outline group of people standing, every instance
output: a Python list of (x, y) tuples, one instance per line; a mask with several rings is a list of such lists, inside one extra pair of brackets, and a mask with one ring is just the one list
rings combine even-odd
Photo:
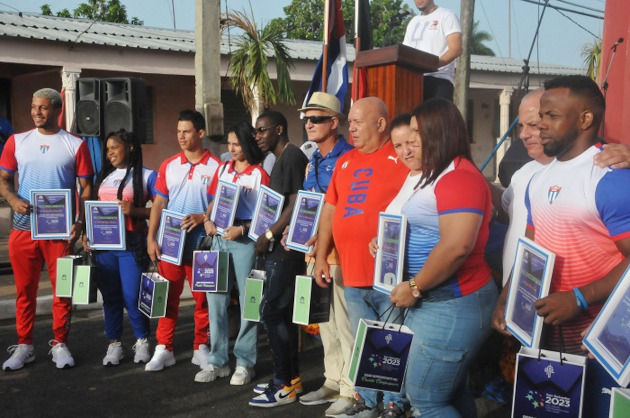
[[(486, 184), (471, 163), (463, 121), (452, 103), (438, 98), (419, 107), (398, 126), (397, 141), (390, 140), (389, 117), (384, 103), (378, 98), (364, 98), (353, 105), (348, 118), (354, 148), (337, 131), (345, 118), (335, 96), (316, 92), (302, 111), (307, 135), (318, 146), (309, 161), (302, 151), (288, 141), (286, 117), (272, 110), (259, 115), (254, 128), (245, 123), (227, 129), (227, 139), (231, 160), (224, 163), (202, 147), (205, 123), (201, 113), (183, 110), (178, 116), (177, 139), (182, 151), (163, 162), (157, 173), (143, 167), (140, 141), (131, 132), (119, 131), (106, 135), (102, 168), (94, 182), (91, 160), (84, 141), (60, 129), (56, 121), (62, 105), (60, 94), (49, 88), (34, 93), (31, 113), (36, 129), (10, 137), (0, 160), (0, 190), (15, 212), (10, 246), (17, 287), (16, 317), (18, 342), (3, 365), (4, 370), (16, 370), (35, 359), (32, 336), (37, 285), (42, 264), (45, 260), (54, 290), (56, 259), (69, 253), (84, 230), (83, 202), (87, 200), (118, 201), (125, 216), (126, 244), (125, 251), (96, 251), (96, 280), (103, 297), (106, 338), (110, 341), (102, 365), (115, 366), (125, 357), (122, 343), (123, 309), (127, 311), (135, 338), (134, 363), (145, 363), (146, 371), (159, 371), (176, 363), (172, 348), (180, 297), (185, 281), (192, 278), (192, 253), (206, 235), (214, 235), (212, 247), (230, 253), (230, 290), (226, 293), (193, 292), (195, 329), (192, 362), (201, 367), (194, 381), (207, 382), (229, 375), (227, 310), (233, 286), (237, 286), (242, 307), (246, 277), (256, 264), (264, 266), (266, 282), (260, 308), (261, 320), (270, 342), (274, 364), (274, 377), (269, 383), (256, 385), (250, 406), (271, 407), (295, 402), (303, 391), (298, 362), (297, 327), (291, 322), (295, 275), (305, 273), (307, 264), (321, 286), (333, 286), (332, 319), (321, 327), (325, 353), (325, 382), (321, 388), (301, 397), (304, 405), (333, 402), (326, 414), (334, 416), (397, 416), (409, 407), (403, 394), (385, 393), (385, 411), (378, 410), (376, 392), (354, 388), (346, 375), (350, 353), (359, 318), (379, 319), (392, 303), (402, 308), (422, 299), (411, 290), (422, 291), (423, 305), (450, 303), (461, 296), (483, 291), (490, 281), (484, 268), (459, 279), (456, 274), (471, 249), (478, 256), (477, 233), (489, 215)], [(412, 232), (410, 242), (440, 248), (436, 211), (429, 243), (424, 243), (427, 213), (419, 212), (414, 200), (423, 194), (436, 195), (441, 205), (440, 185), (453, 175), (451, 182), (469, 190), (472, 186), (461, 178), (472, 176), (480, 192), (473, 202), (457, 202), (466, 193), (449, 192), (448, 224), (471, 242), (461, 254), (448, 246), (446, 250), (453, 259), (447, 271), (434, 266), (431, 273), (418, 276), (413, 290), (405, 281), (389, 296), (371, 289), (374, 262), (368, 245), (376, 233), (378, 214), (394, 199), (401, 203), (397, 210), (408, 214)], [(69, 240), (32, 240), (30, 234), (31, 188), (76, 189), (77, 179), (80, 186), (78, 210)], [(312, 241), (314, 252), (308, 255), (287, 249), (281, 244), (299, 189), (326, 193), (319, 233)], [(148, 318), (138, 311), (139, 278), (153, 260), (160, 274), (170, 281), (166, 315), (158, 320), (155, 348), (151, 356)], [(183, 261), (179, 266), (159, 260), (161, 255), (156, 237), (162, 212), (165, 208), (185, 214), (180, 227), (187, 230)], [(257, 324), (242, 319), (234, 349), (236, 368), (229, 382), (234, 385), (248, 384), (255, 377)], [(247, 236), (258, 192), (263, 184), (286, 197), (279, 220), (254, 242)], [(236, 183), (243, 187), (234, 222), (220, 237), (210, 215), (219, 179)], [(58, 369), (75, 365), (67, 344), (71, 299), (54, 297), (52, 356)], [(411, 277), (432, 259), (418, 258), (414, 249), (406, 257), (413, 261), (405, 274)], [(430, 170), (419, 170), (420, 165), (435, 164), (436, 158), (423, 156), (420, 150), (439, 153), (444, 160)], [(266, 153), (274, 153), (276, 160), (270, 175), (260, 166)], [(17, 173), (20, 179), (18, 192), (13, 190), (13, 177)], [(83, 249), (91, 251), (89, 239), (83, 234)], [(461, 234), (463, 224), (474, 224), (468, 234)], [(410, 367), (422, 367), (425, 362), (411, 362)], [(459, 143), (440, 151), (442, 144)], [(461, 371), (452, 384), (459, 386)], [(407, 394), (415, 393), (409, 384)]]
[[(500, 298), (483, 255), (493, 211), (489, 185), (472, 161), (465, 123), (455, 105), (441, 98), (427, 100), (408, 113), (390, 120), (384, 101), (373, 96), (354, 102), (347, 118), (353, 146), (337, 132), (345, 119), (336, 96), (316, 92), (301, 110), (308, 139), (318, 147), (309, 158), (289, 141), (286, 117), (272, 109), (259, 115), (254, 128), (243, 122), (226, 130), (230, 161), (223, 162), (202, 147), (205, 122), (200, 112), (185, 110), (178, 115), (177, 140), (182, 151), (164, 161), (157, 173), (143, 167), (140, 141), (131, 132), (119, 131), (106, 135), (102, 168), (92, 183), (94, 175), (86, 143), (56, 125), (62, 102), (59, 93), (49, 88), (34, 93), (31, 108), (35, 129), (10, 136), (0, 159), (0, 193), (16, 212), (8, 246), (16, 280), (16, 324), (18, 339), (2, 369), (14, 371), (35, 360), (32, 336), (39, 275), (45, 260), (54, 291), (56, 282), (56, 259), (70, 253), (84, 230), (84, 201), (91, 200), (118, 201), (125, 216), (126, 251), (96, 251), (96, 278), (103, 297), (106, 338), (110, 341), (102, 365), (117, 366), (125, 355), (122, 343), (123, 309), (127, 311), (135, 338), (133, 361), (154, 372), (174, 365), (173, 343), (180, 297), (186, 280), (192, 280), (192, 254), (205, 236), (213, 235), (212, 249), (229, 252), (229, 288), (227, 293), (195, 292), (193, 363), (201, 368), (193, 380), (206, 383), (231, 374), (230, 385), (245, 385), (254, 379), (257, 356), (257, 324), (242, 318), (233, 351), (237, 363), (233, 374), (229, 364), (228, 308), (235, 285), (243, 312), (246, 277), (258, 265), (267, 274), (259, 313), (273, 354), (274, 376), (268, 383), (256, 384), (249, 406), (269, 408), (300, 401), (306, 405), (331, 403), (325, 415), (340, 417), (399, 417), (411, 410), (415, 416), (474, 416), (475, 405), (465, 380), (468, 368), (493, 327), (504, 331), (502, 317), (506, 290)], [(588, 213), (589, 230), (598, 232), (587, 251), (598, 252), (597, 280), (583, 280), (572, 273), (568, 285), (562, 281), (575, 259), (583, 261), (583, 251), (554, 246), (555, 227), (546, 219), (555, 207), (545, 207), (547, 179), (560, 180), (554, 172), (535, 176), (526, 189), (525, 200), (514, 205), (526, 205), (528, 236), (542, 240), (560, 257), (559, 278), (550, 295), (535, 306), (550, 325), (550, 347), (557, 343), (556, 325), (569, 323), (566, 345), (573, 350), (576, 340), (628, 265), (629, 202), (623, 189), (630, 171), (603, 169), (585, 177), (591, 191), (587, 210), (560, 214), (563, 220)], [(567, 183), (575, 172), (571, 161), (578, 159), (592, 165), (591, 158), (600, 154), (595, 144), (604, 102), (586, 77), (570, 76), (549, 81), (538, 99), (540, 120), (532, 123), (539, 129), (545, 155), (557, 158), (548, 167), (562, 171)], [(384, 313), (393, 308), (393, 320), (406, 324), (414, 333), (402, 393), (384, 392), (382, 409), (377, 391), (352, 386), (347, 368), (360, 319), (385, 320)], [(331, 319), (320, 327), (324, 351), (325, 381), (320, 389), (303, 395), (298, 356), (298, 329), (292, 322), (295, 275), (311, 273), (320, 287), (332, 287)], [(372, 288), (378, 217), (381, 211), (405, 215), (408, 222), (405, 251), (404, 280), (388, 295)], [(80, 200), (69, 240), (32, 240), (30, 233), (30, 189), (70, 189)], [(305, 255), (282, 246), (299, 190), (326, 193), (318, 233), (309, 243), (314, 251)], [(159, 273), (170, 282), (166, 315), (158, 320), (155, 349), (151, 356), (149, 321), (138, 309), (140, 275), (155, 261)], [(185, 214), (180, 227), (187, 231), (181, 266), (162, 261), (156, 237), (163, 209)], [(58, 369), (75, 366), (67, 344), (72, 300), (54, 296), (52, 358)], [(285, 197), (279, 219), (253, 242), (248, 236), (258, 192), (264, 184)], [(236, 183), (242, 188), (234, 223), (219, 236), (210, 216), (220, 180)], [(261, 164), (269, 152), (276, 157), (270, 174)], [(578, 287), (587, 303), (585, 308), (575, 301)], [(89, 240), (83, 235), (83, 249), (91, 251)], [(13, 188), (16, 173), (19, 177), (19, 190)]]

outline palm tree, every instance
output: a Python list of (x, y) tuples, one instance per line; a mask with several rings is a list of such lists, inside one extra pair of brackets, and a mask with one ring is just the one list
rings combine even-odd
[[(253, 124), (261, 111), (275, 104), (278, 100), (290, 104), (295, 104), (295, 99), (290, 76), (290, 71), (293, 67), (293, 61), (286, 46), (282, 41), (281, 33), (276, 26), (270, 25), (263, 26), (259, 31), (254, 19), (241, 12), (232, 12), (223, 16), (224, 27), (231, 26), (242, 30), (243, 34), (236, 39), (237, 50), (233, 51), (229, 61), (229, 70), (232, 76), (231, 81), (235, 92), (240, 95), (246, 108), (250, 111)], [(268, 65), (269, 56), (272, 51), (275, 58), (277, 78), (277, 93), (269, 76)]]
[(596, 82), (599, 73), (601, 60), (601, 49), (602, 39), (598, 38), (592, 43), (588, 43), (583, 46), (581, 55), (587, 68), (587, 73), (585, 74)]
[(475, 21), (473, 25), (472, 33), (470, 41), (470, 48), (471, 54), (480, 55), (491, 56), (495, 56), (494, 51), (489, 47), (483, 44), (487, 41), (491, 41), (494, 39), (492, 35), (486, 31), (480, 30), (478, 28), (479, 21)]

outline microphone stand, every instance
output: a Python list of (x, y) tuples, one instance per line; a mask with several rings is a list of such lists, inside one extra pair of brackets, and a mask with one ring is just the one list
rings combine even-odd
[[(517, 91), (525, 90), (524, 91), (529, 92), (529, 76), (530, 68), (529, 64), (534, 47), (538, 38), (542, 22), (549, 0), (544, 0), (545, 2), (541, 13), (539, 17), (537, 25), (527, 58), (523, 60), (524, 64), (522, 68), (523, 72), (522, 77), (518, 84)], [(482, 165), (481, 170), (482, 172), (495, 155), (498, 150), (505, 141), (518, 122), (518, 117), (517, 115), (503, 136), (490, 153)]]
[[(604, 98), (604, 102), (606, 105), (607, 93), (609, 85), (608, 81), (609, 74), (612, 67), (612, 64), (615, 57), (618, 45), (623, 42), (623, 38), (619, 38), (619, 40), (612, 45), (611, 49), (612, 53), (606, 72), (604, 79), (601, 86)], [(604, 113), (602, 117), (601, 130), (601, 138), (605, 140), (604, 136), (605, 130), (605, 125), (606, 107)]]

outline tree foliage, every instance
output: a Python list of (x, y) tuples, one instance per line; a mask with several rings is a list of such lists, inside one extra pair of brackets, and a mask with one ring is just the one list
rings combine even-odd
[[(127, 15), (126, 7), (122, 4), (120, 0), (86, 0), (88, 1), (80, 4), (74, 9), (72, 13), (67, 9), (63, 9), (55, 14), (56, 16), (70, 18), (81, 18), (98, 21), (139, 25), (143, 25), (145, 23), (136, 17), (132, 17), (130, 22)], [(52, 16), (53, 12), (49, 4), (45, 4), (40, 7), (42, 15)]]
[[(279, 100), (293, 105), (295, 101), (290, 75), (293, 64), (290, 54), (277, 27), (270, 25), (266, 25), (258, 28), (253, 18), (241, 12), (232, 12), (223, 16), (222, 21), (224, 27), (234, 27), (242, 30), (243, 34), (237, 37), (235, 43), (238, 48), (231, 53), (229, 64), (232, 85), (237, 94), (242, 98), (245, 106), (250, 110), (250, 114), (254, 117), (261, 111), (274, 104)], [(268, 53), (272, 51), (275, 58), (278, 91), (275, 89), (268, 71)]]
[[(324, 0), (294, 0), (284, 8), (285, 17), (273, 19), (268, 25), (281, 33), (284, 38), (297, 39), (323, 41), (324, 21)], [(373, 39), (374, 47), (378, 47), (402, 43), (406, 27), (415, 12), (408, 6), (403, 4), (403, 0), (371, 0), (371, 23), (373, 30)], [(354, 18), (355, 0), (343, 0), (342, 5), (347, 42), (354, 43)]]
[(494, 51), (489, 47), (484, 44), (484, 42), (491, 41), (494, 39), (491, 34), (478, 28), (479, 21), (475, 21), (473, 26), (470, 44), (470, 48), (471, 54), (489, 56), (495, 56)]
[(583, 46), (582, 50), (581, 55), (585, 63), (587, 72), (586, 75), (596, 82), (598, 77), (600, 68), (602, 51), (601, 52), (602, 39), (598, 38), (592, 43), (588, 43)]

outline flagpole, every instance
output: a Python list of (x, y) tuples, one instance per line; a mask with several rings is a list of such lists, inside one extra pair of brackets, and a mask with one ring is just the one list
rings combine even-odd
[(325, 0), (324, 27), (323, 45), (322, 62), (322, 91), (327, 92), (328, 64), (328, 48), (329, 38), (330, 16), (331, 15), (330, 10), (330, 0)]
[(358, 68), (356, 64), (357, 59), (361, 46), (361, 42), (359, 34), (359, 15), (360, 9), (359, 0), (355, 0), (354, 33), (355, 37), (355, 41), (354, 45), (355, 49), (355, 55), (353, 69), (353, 73), (352, 88), (353, 92), (350, 96), (354, 98), (358, 97), (358, 91), (359, 87), (358, 82)]

